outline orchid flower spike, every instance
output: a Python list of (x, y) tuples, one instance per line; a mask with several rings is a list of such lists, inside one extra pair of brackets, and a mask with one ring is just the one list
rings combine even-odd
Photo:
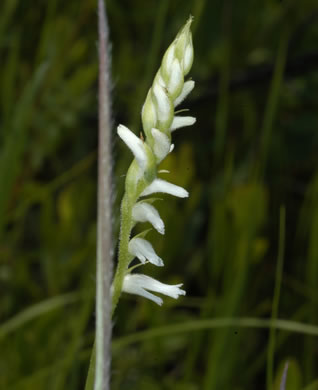
[(112, 288), (113, 300), (113, 309), (116, 305), (122, 291), (143, 296), (161, 305), (163, 300), (150, 292), (160, 293), (176, 299), (181, 295), (185, 295), (185, 291), (180, 288), (182, 284), (168, 285), (142, 274), (131, 274), (133, 267), (129, 268), (131, 261), (136, 257), (142, 265), (148, 263), (160, 267), (164, 265), (163, 261), (156, 253), (151, 243), (143, 237), (146, 235), (142, 233), (135, 237), (131, 237), (131, 232), (136, 223), (150, 223), (157, 232), (163, 235), (165, 231), (165, 225), (157, 210), (152, 204), (152, 199), (139, 199), (155, 193), (166, 193), (184, 199), (190, 195), (184, 188), (157, 177), (162, 172), (158, 165), (175, 149), (171, 141), (172, 134), (176, 129), (193, 125), (197, 119), (191, 116), (180, 116), (175, 114), (175, 107), (182, 103), (192, 90), (195, 84), (193, 80), (184, 80), (191, 68), (193, 60), (193, 48), (191, 30), (192, 17), (191, 16), (167, 50), (163, 57), (161, 65), (147, 94), (141, 113), (142, 124), (145, 135), (139, 137), (122, 124), (118, 126), (117, 133), (133, 154), (134, 159), (127, 172), (125, 183), (125, 194), (122, 201), (121, 212), (121, 227), (118, 264)]

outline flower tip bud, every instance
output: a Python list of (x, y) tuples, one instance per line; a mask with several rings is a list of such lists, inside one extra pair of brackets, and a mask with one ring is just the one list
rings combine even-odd
[(179, 32), (176, 39), (181, 38), (179, 37), (183, 35), (187, 37), (188, 37), (189, 34), (191, 34), (190, 28), (194, 18), (191, 14), (188, 19), (182, 28)]
[(191, 34), (190, 29), (190, 28), (193, 21), (194, 17), (190, 14), (190, 15), (184, 27), (183, 28), (182, 32), (190, 34), (189, 33)]

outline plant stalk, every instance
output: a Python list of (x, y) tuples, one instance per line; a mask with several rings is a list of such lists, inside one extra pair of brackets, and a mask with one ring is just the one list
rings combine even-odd
[(120, 240), (119, 245), (118, 264), (114, 278), (113, 284), (112, 307), (112, 315), (115, 310), (121, 294), (123, 282), (128, 265), (130, 256), (128, 249), (129, 241), (132, 228), (132, 207), (129, 200), (126, 194), (123, 198), (121, 208), (121, 221)]
[(112, 267), (112, 207), (111, 190), (112, 186), (111, 167), (111, 120), (110, 97), (110, 61), (108, 35), (108, 28), (104, 0), (98, 0), (98, 24), (99, 46), (99, 125), (98, 156), (98, 203), (97, 254), (96, 297), (96, 335), (95, 339), (96, 351), (96, 358), (94, 390), (109, 390), (109, 376), (111, 356), (110, 352), (111, 336), (111, 332), (112, 328), (111, 323), (111, 289)]

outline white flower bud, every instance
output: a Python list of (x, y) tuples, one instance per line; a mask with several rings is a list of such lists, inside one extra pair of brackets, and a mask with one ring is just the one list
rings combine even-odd
[(158, 83), (161, 87), (166, 88), (167, 88), (167, 86), (164, 80), (161, 75), (160, 68), (156, 75), (154, 81), (153, 85), (154, 84)]
[[(173, 119), (173, 106), (165, 90), (159, 83), (155, 83), (153, 86), (153, 94), (156, 101), (156, 113), (158, 124), (160, 124), (164, 127), (169, 127)], [(155, 127), (157, 126), (153, 126), (151, 127)]]
[(168, 155), (170, 151), (171, 143), (169, 137), (162, 132), (157, 129), (153, 128), (151, 131), (154, 141), (154, 148), (153, 146), (155, 156), (157, 157), (157, 162), (158, 164)]
[(167, 86), (168, 91), (173, 101), (181, 92), (183, 87), (184, 81), (182, 70), (180, 63), (178, 59), (174, 59), (170, 71), (169, 78)]
[(132, 211), (132, 216), (135, 222), (150, 222), (153, 226), (160, 234), (164, 234), (165, 230), (164, 222), (162, 220), (158, 212), (155, 207), (148, 203), (144, 201), (142, 201), (135, 204)]
[(156, 109), (152, 99), (152, 98), (151, 88), (148, 92), (145, 102), (142, 109), (142, 121), (144, 130), (147, 136), (152, 127), (156, 127), (157, 117), (156, 113)]
[(172, 65), (175, 58), (175, 43), (173, 42), (169, 47), (165, 53), (162, 61), (161, 68), (161, 73), (164, 80), (167, 85), (169, 82), (170, 74)]
[(160, 293), (173, 298), (178, 299), (180, 295), (184, 295), (187, 293), (180, 288), (183, 284), (171, 285), (162, 283), (157, 280), (145, 275), (141, 274), (130, 274), (125, 276), (123, 283), (123, 291), (127, 293), (139, 295), (151, 300), (157, 304), (161, 306), (164, 300), (149, 292), (150, 291)]
[(153, 193), (167, 193), (174, 196), (182, 198), (188, 197), (189, 193), (183, 188), (179, 186), (173, 184), (161, 179), (155, 179), (150, 185), (146, 187), (144, 191), (141, 194), (141, 196), (145, 196), (149, 195)]
[[(186, 51), (187, 47), (192, 46), (192, 41), (191, 37), (190, 26), (192, 22), (192, 18), (190, 18), (179, 34), (175, 40), (175, 56), (179, 59), (182, 64), (183, 68), (183, 74), (186, 75), (190, 69), (190, 68), (192, 64), (192, 59), (191, 61), (191, 65), (189, 61), (191, 58), (187, 58), (186, 62), (185, 63)], [(190, 51), (187, 56), (191, 55)], [(187, 65), (186, 69), (185, 65)]]
[(162, 266), (164, 265), (162, 260), (155, 252), (150, 242), (142, 238), (136, 237), (132, 239), (131, 239), (129, 243), (128, 249), (130, 254), (137, 257), (143, 264), (144, 263), (145, 263), (147, 259), (151, 263), (157, 266)]
[(190, 70), (192, 66), (194, 54), (193, 52), (193, 48), (191, 35), (190, 33), (190, 37), (189, 42), (186, 47), (185, 50), (183, 61), (183, 70), (184, 76), (187, 75)]

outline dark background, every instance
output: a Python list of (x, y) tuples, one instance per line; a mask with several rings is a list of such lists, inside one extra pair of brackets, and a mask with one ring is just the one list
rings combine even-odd
[[(192, 390), (263, 389), (271, 376), (278, 390), (283, 365), (289, 360), (287, 389), (318, 389), (318, 342), (309, 330), (317, 334), (318, 272), (318, 6), (316, 0), (293, 1), (219, 0), (108, 0), (107, 5), (112, 47), (114, 184), (114, 227), (118, 238), (119, 204), (123, 192), (124, 176), (133, 156), (116, 135), (116, 126), (121, 122), (137, 133), (141, 131), (140, 113), (143, 102), (164, 52), (190, 14), (194, 15), (193, 36), (195, 55), (190, 75), (196, 82), (196, 88), (183, 104), (198, 121), (194, 126), (176, 131), (173, 135), (175, 150), (161, 166), (171, 171), (168, 180), (189, 190), (190, 198), (179, 200), (166, 195), (157, 206), (166, 225), (165, 237), (152, 232), (150, 239), (156, 251), (165, 261), (164, 269), (147, 266), (142, 271), (167, 283), (183, 283), (188, 295), (176, 301), (167, 298), (162, 308), (140, 297), (123, 295), (114, 318), (114, 342), (111, 389), (163, 389)], [(97, 81), (97, 13), (95, 0), (63, 0), (33, 1), (2, 0), (0, 6), (0, 333), (0, 389), (83, 389), (94, 335), (96, 219)], [(273, 301), (278, 309), (278, 317), (287, 320), (271, 342), (268, 322), (261, 321), (272, 317)], [(216, 326), (215, 318), (233, 318), (232, 326)], [(297, 334), (286, 329), (294, 321), (299, 322)], [(240, 317), (249, 317), (245, 327)], [(284, 269), (280, 276), (278, 261)]]

